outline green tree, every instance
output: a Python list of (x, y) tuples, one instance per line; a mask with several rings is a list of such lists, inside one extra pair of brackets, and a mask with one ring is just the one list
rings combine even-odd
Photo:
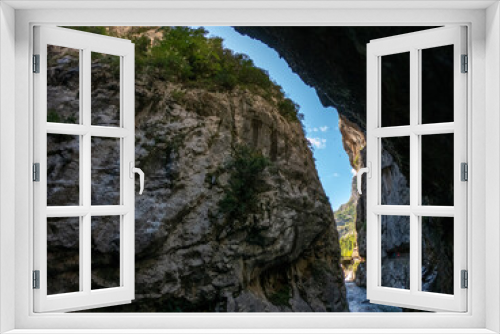
[(261, 178), (262, 174), (266, 167), (270, 165), (269, 159), (265, 157), (259, 152), (247, 146), (239, 145), (233, 151), (233, 160), (228, 164), (227, 168), (230, 172), (230, 177), (225, 196), (219, 203), (220, 210), (225, 214), (228, 220), (242, 219), (250, 212), (255, 211), (257, 204), (257, 196), (260, 191)]

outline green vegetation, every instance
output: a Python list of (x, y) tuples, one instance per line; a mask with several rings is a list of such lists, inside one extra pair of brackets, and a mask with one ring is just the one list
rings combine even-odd
[(304, 118), (302, 113), (298, 113), (300, 106), (288, 98), (284, 98), (284, 99), (278, 102), (278, 111), (279, 109), (281, 115), (290, 121), (300, 120), (301, 122)]
[(355, 167), (355, 169), (359, 169), (361, 166), (360, 167), (361, 159), (361, 152), (365, 147), (366, 146), (361, 146), (358, 151), (353, 160), (353, 163)]
[(59, 114), (53, 109), (48, 109), (47, 112), (47, 122), (52, 122), (59, 123), (61, 122), (61, 118)]
[(360, 263), (364, 262), (364, 260), (360, 259), (353, 259), (353, 261), (351, 261), (351, 263), (343, 265), (345, 272), (353, 272), (355, 277), (355, 275), (358, 267)]
[(358, 267), (361, 262), (363, 262), (362, 260), (358, 259), (357, 258), (354, 262), (353, 266), (352, 264), (352, 269), (355, 273), (356, 272)]
[(355, 166), (359, 166), (359, 164), (360, 154), (358, 153), (355, 157), (353, 161), (353, 162)]
[[(353, 256), (353, 252), (357, 245), (356, 214), (356, 202), (351, 198), (348, 202), (344, 204), (334, 213), (338, 231), (339, 233), (339, 243), (341, 251), (341, 256), (344, 257), (349, 258)], [(345, 264), (346, 268), (343, 268), (347, 271), (352, 271), (356, 272), (360, 260), (356, 258), (349, 265)]]
[(172, 89), (171, 94), (172, 99), (179, 103), (181, 103), (184, 101), (186, 93), (184, 91), (180, 90), (173, 90)]
[(71, 115), (65, 118), (62, 118), (60, 114), (54, 109), (48, 109), (47, 112), (47, 122), (62, 123), (68, 123), (73, 124), (77, 123), (77, 118), (76, 120), (75, 116)]
[(347, 234), (340, 238), (339, 242), (341, 247), (341, 256), (344, 257), (351, 257), (353, 253), (353, 251), (356, 245), (356, 236), (354, 232), (350, 232), (352, 233)]
[[(290, 121), (300, 121), (303, 115), (299, 113), (299, 106), (290, 99), (286, 97), (282, 87), (271, 80), (267, 71), (257, 67), (247, 55), (233, 52), (232, 50), (223, 47), (223, 39), (215, 37), (207, 37), (207, 31), (202, 28), (193, 29), (188, 27), (136, 27), (117, 37), (131, 39), (135, 46), (136, 75), (147, 74), (152, 74), (159, 80), (179, 83), (186, 87), (200, 88), (212, 91), (229, 91), (237, 88), (242, 89), (247, 89), (263, 97), (276, 107), (281, 114)], [(118, 30), (104, 27), (68, 27), (73, 29), (106, 35), (118, 35)], [(157, 38), (152, 41), (144, 32), (154, 30)], [(115, 62), (114, 57), (103, 57), (102, 61)], [(97, 55), (93, 57), (101, 57)]]
[(270, 161), (259, 152), (247, 146), (240, 145), (234, 148), (232, 161), (228, 164), (227, 168), (230, 172), (230, 177), (225, 195), (219, 203), (220, 211), (225, 214), (227, 219), (230, 221), (243, 219), (249, 213), (255, 211), (257, 204), (257, 196), (261, 189), (261, 176), (266, 167), (270, 165)]
[(334, 214), (338, 232), (340, 237), (341, 237), (356, 230), (356, 204), (352, 199), (346, 203), (341, 206)]

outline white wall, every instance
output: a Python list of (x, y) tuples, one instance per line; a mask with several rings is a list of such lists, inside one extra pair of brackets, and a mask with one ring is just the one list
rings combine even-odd
[[(285, 25), (294, 23), (307, 25), (316, 24), (350, 24), (354, 21), (370, 25), (379, 22), (394, 22), (404, 24), (417, 20), (424, 22), (446, 22), (451, 24), (472, 22), (474, 79), (472, 83), (477, 91), (473, 103), (475, 115), (471, 133), (478, 138), (474, 142), (473, 153), (475, 158), (470, 173), (476, 182), (471, 197), (474, 203), (472, 221), (476, 232), (472, 237), (476, 242), (472, 253), (471, 284), (476, 286), (472, 301), (473, 316), (440, 315), (425, 318), (415, 328), (447, 326), (456, 328), (470, 326), (483, 328), (484, 324), (484, 295), (488, 296), (488, 327), (500, 333), (500, 312), (498, 279), (500, 271), (499, 248), (498, 242), (500, 231), (500, 177), (498, 169), (500, 162), (499, 108), (500, 104), (500, 71), (499, 10), (496, 4), (488, 10), (488, 20), (485, 20), (483, 9), (471, 12), (454, 10), (410, 11), (363, 10), (354, 12), (338, 10), (267, 10), (213, 11), (201, 10), (102, 10), (98, 11), (82, 10), (17, 11), (17, 65), (16, 144), (19, 149), (15, 154), (10, 148), (13, 143), (14, 130), (7, 125), (12, 123), (13, 112), (11, 100), (14, 96), (13, 51), (13, 42), (8, 34), (14, 22), (12, 9), (0, 4), (0, 37), (3, 44), (5, 35), (9, 41), (0, 53), (0, 181), (1, 217), (0, 235), (1, 241), (0, 255), (13, 258), (12, 239), (6, 240), (5, 235), (13, 235), (13, 197), (16, 196), (16, 213), (17, 267), (11, 262), (0, 263), (1, 273), (17, 271), (17, 326), (21, 328), (60, 328), (67, 333), (71, 327), (115, 328), (135, 328), (140, 320), (154, 328), (190, 326), (200, 328), (236, 328), (244, 326), (255, 328), (269, 326), (273, 317), (236, 315), (228, 317), (214, 315), (210, 317), (169, 315), (167, 320), (162, 317), (155, 317), (120, 315), (108, 323), (104, 317), (63, 317), (56, 314), (42, 317), (28, 317), (31, 291), (25, 288), (30, 279), (31, 267), (29, 262), (30, 226), (30, 144), (29, 66), (30, 62), (29, 37), (29, 23), (76, 22), (82, 23), (128, 25), (145, 23), (162, 25), (173, 24), (253, 24), (261, 22), (274, 22)], [(341, 328), (349, 328), (355, 320), (358, 328), (396, 328), (396, 332), (409, 321), (414, 321), (418, 314), (402, 315), (398, 317), (379, 315), (361, 315), (354, 318), (339, 314), (331, 316), (317, 315), (308, 320), (317, 327), (328, 328), (335, 325)], [(1, 295), (0, 312), (1, 332), (13, 325), (13, 277), (10, 275), (0, 282)], [(303, 315), (281, 315), (273, 327), (286, 325), (304, 328), (307, 321)], [(495, 51), (488, 55), (488, 84), (485, 89), (484, 42), (484, 28), (491, 34), (488, 38), (488, 47)], [(487, 229), (488, 242), (496, 251), (484, 259), (484, 224), (486, 220), (495, 222)], [(485, 295), (484, 261), (489, 263), (486, 281), (489, 285)], [(13, 166), (11, 162), (17, 158), (15, 186), (17, 190), (14, 195)], [(492, 139), (485, 143), (484, 136), (486, 125)], [(484, 171), (493, 171), (492, 178), (485, 182)], [(485, 115), (485, 103), (488, 107), (487, 122)], [(54, 2), (68, 4), (72, 1)], [(485, 189), (488, 196), (485, 202)], [(488, 216), (484, 215), (486, 206)], [(474, 272), (482, 274), (475, 277)]]
[(486, 191), (486, 218), (493, 224), (486, 224), (486, 247), (489, 251), (486, 255), (486, 284), (487, 288), (486, 295), (486, 328), (498, 333), (500, 329), (500, 287), (498, 283), (498, 277), (500, 277), (500, 248), (498, 243), (500, 232), (500, 174), (499, 170), (500, 162), (500, 96), (499, 92), (500, 86), (500, 65), (499, 61), (500, 51), (500, 7), (498, 2), (487, 9), (486, 22), (486, 68), (488, 69), (486, 77), (486, 126), (486, 136), (488, 140), (485, 144), (486, 166), (485, 171), (487, 176)]
[[(0, 2), (0, 129), (0, 253), (6, 254), (14, 254), (14, 235), (15, 207), (14, 199), (15, 191), (14, 174), (15, 170), (14, 131), (15, 113), (14, 105), (15, 89), (14, 85), (15, 73), (15, 12), (10, 6)], [(14, 277), (14, 259), (11, 255), (9, 260), (0, 262), (0, 304), (0, 333), (14, 328), (14, 302), (15, 298), (14, 291), (15, 284)]]

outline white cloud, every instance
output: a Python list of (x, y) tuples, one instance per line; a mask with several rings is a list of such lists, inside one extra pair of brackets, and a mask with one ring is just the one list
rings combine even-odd
[(351, 169), (351, 174), (352, 172), (353, 176), (355, 176), (357, 172), (356, 171), (355, 169)]
[(307, 139), (311, 144), (311, 145), (317, 149), (322, 149), (326, 148), (326, 144), (327, 140), (322, 138), (307, 138)]
[(339, 177), (341, 175), (337, 173), (333, 173), (334, 178), (335, 177)]
[(320, 126), (322, 127), (307, 128), (307, 132), (324, 132), (328, 131), (329, 127), (327, 126)]

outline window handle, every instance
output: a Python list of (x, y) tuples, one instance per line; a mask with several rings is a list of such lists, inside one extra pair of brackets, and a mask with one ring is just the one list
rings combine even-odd
[(367, 173), (367, 177), (370, 178), (371, 178), (371, 162), (368, 162), (367, 164), (368, 166), (364, 168), (359, 169), (357, 173), (356, 172), (357, 184), (357, 189), (359, 194), (362, 194), (361, 186), (362, 176), (365, 173)]
[(140, 189), (139, 194), (142, 195), (144, 188), (144, 172), (139, 168), (134, 167), (134, 162), (131, 161), (129, 164), (130, 176), (131, 179), (134, 179), (134, 175), (135, 173), (139, 174), (140, 178)]

